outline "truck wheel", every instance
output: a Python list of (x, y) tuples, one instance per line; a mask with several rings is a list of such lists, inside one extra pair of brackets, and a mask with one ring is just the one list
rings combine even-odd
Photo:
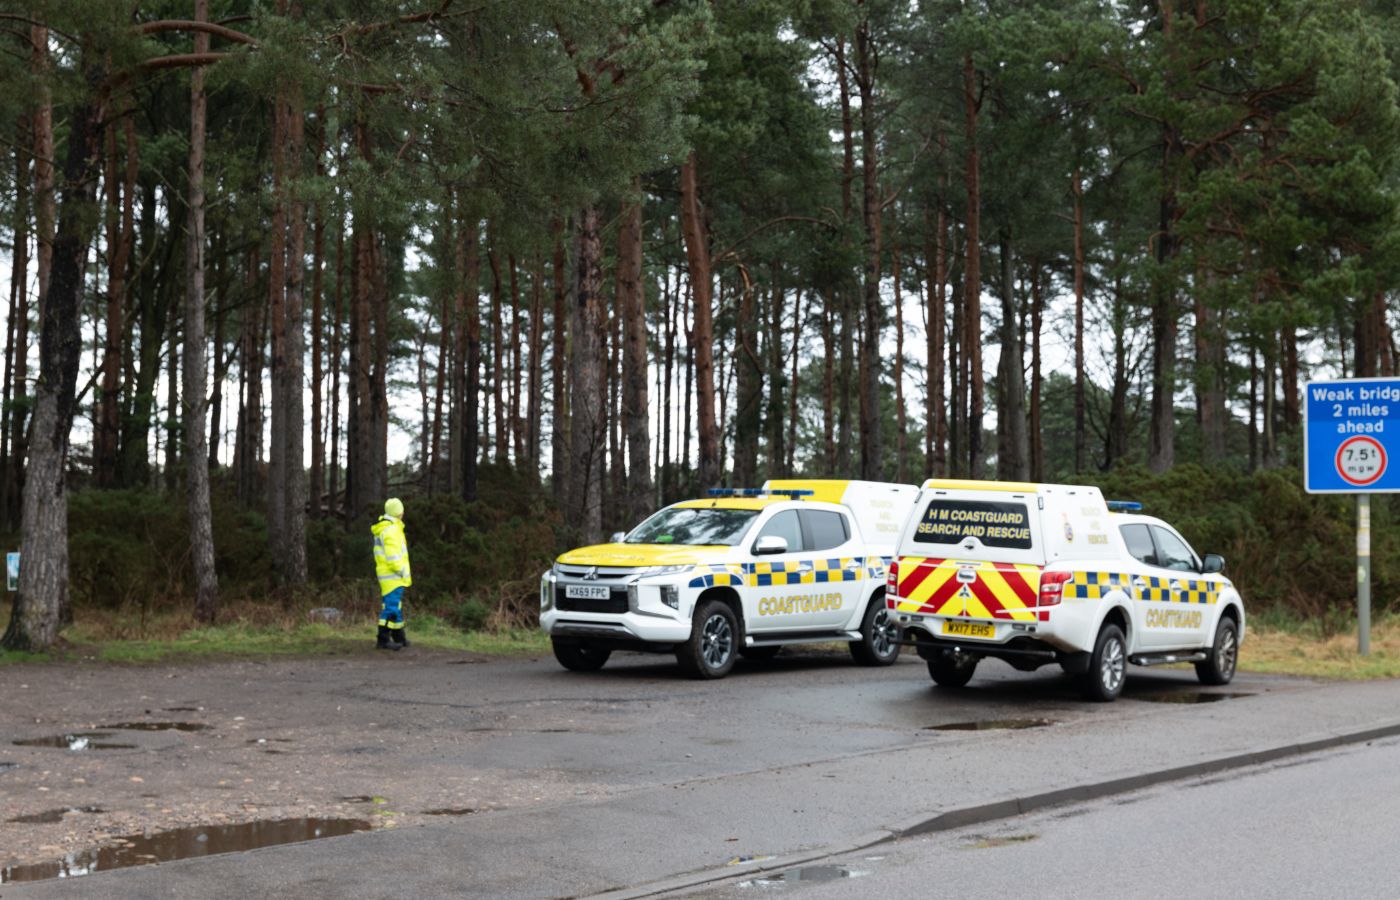
[(860, 627), (861, 639), (847, 643), (851, 654), (858, 664), (866, 666), (889, 666), (897, 660), (901, 647), (895, 641), (897, 630), (893, 625), (883, 595), (879, 594), (870, 599)]
[(1087, 698), (1099, 702), (1112, 702), (1121, 693), (1125, 679), (1127, 661), (1126, 645), (1122, 630), (1115, 624), (1106, 624), (1100, 631), (1090, 658), (1089, 670), (1083, 677), (1083, 689)]
[(702, 679), (714, 679), (723, 677), (729, 673), (735, 662), (740, 639), (738, 622), (732, 609), (726, 604), (717, 600), (711, 600), (701, 604), (695, 613), (690, 637), (676, 648), (676, 657), (681, 668), (690, 676)]
[(1204, 685), (1225, 685), (1231, 681), (1235, 673), (1239, 647), (1237, 626), (1232, 619), (1222, 617), (1218, 624), (1214, 642), (1207, 660), (1194, 664), (1199, 679)]
[(553, 651), (556, 658), (563, 667), (572, 671), (595, 671), (601, 669), (610, 657), (611, 651), (606, 649), (599, 649), (583, 643), (562, 642), (556, 639), (552, 641)]
[(960, 688), (966, 685), (972, 677), (979, 661), (976, 657), (959, 652), (943, 651), (927, 662), (929, 674), (934, 682), (940, 687), (953, 688)]

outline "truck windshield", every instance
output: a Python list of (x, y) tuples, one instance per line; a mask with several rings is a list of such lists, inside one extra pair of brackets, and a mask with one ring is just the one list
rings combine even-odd
[(631, 544), (723, 545), (733, 546), (739, 543), (757, 515), (757, 510), (682, 507), (661, 510), (646, 520), (627, 536), (625, 542)]

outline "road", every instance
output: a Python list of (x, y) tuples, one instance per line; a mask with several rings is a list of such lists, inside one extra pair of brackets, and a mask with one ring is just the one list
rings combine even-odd
[(743, 876), (726, 885), (684, 894), (694, 900), (742, 900), (758, 895), (810, 900), (859, 896), (940, 898), (1033, 896), (1046, 898), (1190, 896), (1251, 898), (1394, 898), (1400, 890), (1400, 864), (1393, 851), (1400, 842), (1400, 820), (1393, 801), (1400, 796), (1400, 742), (1391, 739), (1303, 756), (1283, 762), (1168, 785), (1039, 814), (1026, 815), (927, 837), (900, 841), (759, 876)]
[[(203, 822), (219, 798), (230, 798), (241, 821), (343, 812), (352, 795), (383, 795), (369, 833), (94, 874), (79, 879), (4, 885), (0, 898), (83, 897), (494, 897), (634, 896), (689, 890), (737, 873), (773, 871), (924, 829), (971, 821), (984, 827), (1022, 810), (1188, 777), (1199, 767), (1244, 765), (1371, 729), (1400, 729), (1400, 683), (1334, 684), (1243, 674), (1228, 688), (1202, 691), (1189, 670), (1134, 670), (1120, 702), (1102, 706), (1081, 701), (1072, 680), (1049, 673), (1022, 674), (990, 661), (964, 692), (936, 690), (917, 659), (886, 669), (858, 669), (841, 653), (808, 652), (740, 668), (728, 680), (706, 683), (683, 680), (665, 657), (619, 656), (598, 674), (565, 673), (551, 660), (488, 661), (414, 651), (349, 658), (163, 667), (37, 666), (23, 669), (23, 687), (0, 696), (0, 732), (24, 738), (183, 708), (208, 725), (202, 733), (137, 734), (134, 749), (87, 755), (6, 745), (0, 756), (21, 766), (0, 776), (0, 806), (30, 812), (46, 805), (101, 805), (109, 815), (164, 812), (172, 823)], [(0, 825), (0, 859), (23, 834), (49, 826)], [(444, 806), (474, 811), (456, 818), (428, 814)], [(1150, 828), (1139, 843), (1154, 848), (1161, 838)], [(280, 741), (273, 756), (254, 736)], [(984, 724), (1033, 727), (958, 730)]]

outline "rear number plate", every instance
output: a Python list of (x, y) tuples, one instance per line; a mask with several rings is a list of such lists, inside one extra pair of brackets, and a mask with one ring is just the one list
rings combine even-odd
[(609, 600), (610, 589), (606, 586), (572, 585), (565, 585), (565, 597), (572, 599)]
[(945, 620), (942, 625), (942, 633), (948, 635), (991, 639), (995, 637), (995, 625), (988, 623), (981, 623)]

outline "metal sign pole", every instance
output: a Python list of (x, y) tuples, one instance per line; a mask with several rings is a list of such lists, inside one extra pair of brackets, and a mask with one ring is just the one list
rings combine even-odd
[(1369, 655), (1370, 631), (1370, 587), (1371, 565), (1370, 538), (1370, 494), (1362, 493), (1357, 495), (1358, 524), (1357, 529), (1357, 556), (1358, 560), (1357, 575), (1358, 601), (1358, 649), (1361, 656)]

